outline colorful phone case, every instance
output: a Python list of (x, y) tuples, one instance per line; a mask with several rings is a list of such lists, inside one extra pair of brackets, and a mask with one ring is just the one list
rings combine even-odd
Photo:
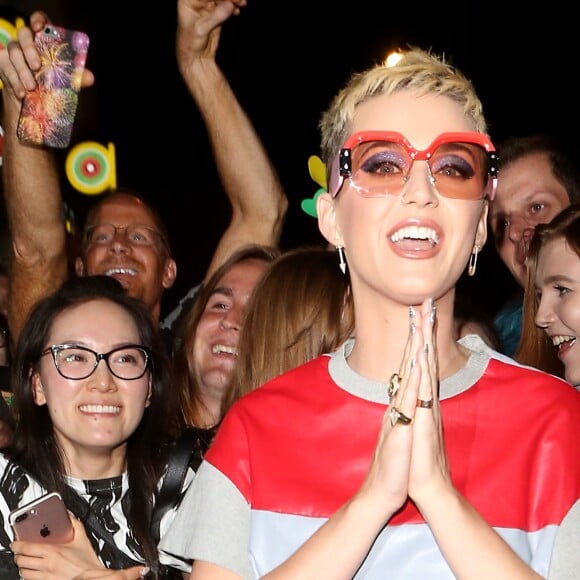
[(72, 540), (73, 536), (72, 524), (66, 507), (60, 495), (55, 492), (51, 492), (26, 505), (11, 512), (9, 520), (17, 539), (27, 541), (51, 543), (66, 543)]
[(49, 25), (35, 34), (35, 43), (41, 56), (41, 67), (35, 74), (37, 88), (27, 94), (23, 100), (17, 131), (19, 139), (25, 142), (57, 148), (65, 148), (69, 145), (76, 114), (82, 74), (85, 67), (89, 41), (88, 35), (82, 32)]

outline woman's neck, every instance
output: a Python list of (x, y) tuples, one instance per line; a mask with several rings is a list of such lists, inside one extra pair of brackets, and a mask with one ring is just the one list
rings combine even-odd
[[(377, 315), (377, 308), (361, 312), (357, 310), (355, 328), (355, 344), (349, 358), (349, 366), (358, 373), (370, 379), (385, 382), (393, 373), (401, 371), (400, 367), (410, 331), (409, 307), (398, 305), (389, 308), (384, 316)], [(435, 335), (439, 365), (439, 378), (444, 379), (460, 370), (466, 363), (469, 351), (457, 343), (455, 336), (452, 301), (443, 300), (437, 303)]]
[(115, 477), (123, 474), (126, 470), (126, 443), (112, 449), (94, 448), (83, 446), (74, 446), (65, 444), (63, 447), (65, 462), (66, 475), (74, 478), (91, 480)]

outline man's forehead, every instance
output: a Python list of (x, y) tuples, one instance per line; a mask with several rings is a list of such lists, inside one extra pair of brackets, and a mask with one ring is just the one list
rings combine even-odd
[(133, 224), (139, 224), (151, 226), (156, 226), (156, 221), (150, 208), (143, 203), (136, 200), (132, 201), (128, 198), (123, 197), (103, 201), (91, 216), (91, 225), (97, 225), (103, 223), (110, 223), (117, 226), (125, 226)]

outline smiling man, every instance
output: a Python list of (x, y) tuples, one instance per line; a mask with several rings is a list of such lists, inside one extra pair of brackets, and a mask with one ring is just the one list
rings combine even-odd
[(171, 287), (175, 280), (177, 268), (172, 256), (165, 227), (157, 212), (136, 195), (127, 192), (119, 191), (104, 198), (89, 212), (83, 232), (81, 247), (81, 255), (76, 259), (75, 268), (78, 275), (102, 274), (114, 277), (121, 283), (128, 294), (143, 301), (158, 321), (160, 316), (162, 295), (164, 290)]

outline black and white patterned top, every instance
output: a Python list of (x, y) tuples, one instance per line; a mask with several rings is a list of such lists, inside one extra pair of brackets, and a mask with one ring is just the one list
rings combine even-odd
[[(140, 553), (138, 545), (127, 522), (128, 504), (128, 477), (126, 473), (115, 477), (96, 480), (84, 480), (73, 478), (67, 478), (67, 483), (84, 499), (89, 502), (94, 513), (101, 523), (113, 536), (117, 548), (134, 561), (136, 565), (145, 563)], [(10, 544), (15, 538), (9, 522), (9, 513), (14, 509), (24, 505), (48, 492), (26, 472), (0, 452), (0, 579), (5, 580), (19, 580), (19, 569), (14, 563)], [(105, 567), (110, 567), (110, 546), (102, 540), (97, 540), (93, 542), (97, 555)], [(174, 510), (169, 510), (161, 520), (161, 537), (173, 519)], [(190, 469), (186, 477), (181, 493), (183, 495), (193, 479), (195, 473)]]

